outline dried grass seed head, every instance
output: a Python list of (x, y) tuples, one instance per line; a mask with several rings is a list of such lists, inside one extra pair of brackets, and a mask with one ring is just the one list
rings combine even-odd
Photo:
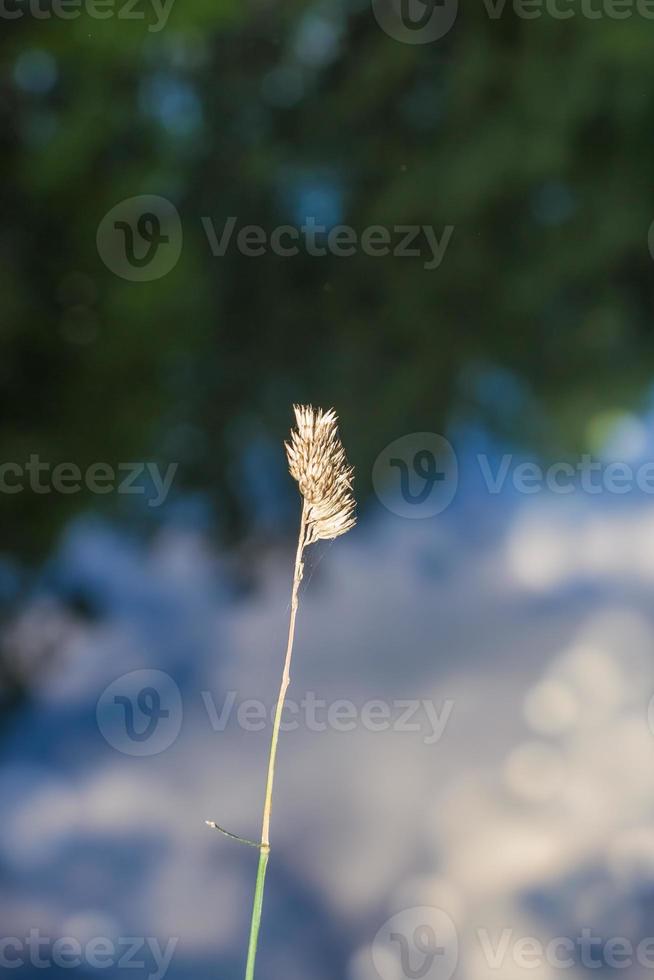
[(290, 473), (297, 482), (301, 493), (307, 504), (307, 544), (320, 539), (331, 539), (345, 533), (354, 526), (356, 520), (354, 515), (355, 501), (352, 493), (353, 469), (348, 465), (344, 449), (338, 435), (337, 416), (332, 409), (325, 411), (308, 406), (295, 405), (294, 409), (297, 429), (291, 431), (290, 442), (285, 443)]

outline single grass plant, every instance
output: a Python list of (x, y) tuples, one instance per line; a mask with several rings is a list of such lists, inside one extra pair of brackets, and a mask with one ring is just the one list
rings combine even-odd
[(296, 425), (285, 445), (290, 473), (297, 483), (302, 501), (300, 522), (292, 585), (288, 637), (281, 682), (274, 716), (269, 755), (260, 840), (255, 842), (230, 833), (213, 821), (207, 821), (208, 825), (229, 838), (259, 849), (259, 858), (248, 946), (245, 980), (254, 980), (254, 975), (262, 913), (266, 874), (270, 853), (270, 828), (275, 770), (281, 721), (289, 683), (299, 599), (299, 588), (303, 577), (305, 548), (319, 540), (336, 538), (350, 530), (355, 524), (355, 501), (352, 493), (353, 469), (349, 466), (338, 432), (337, 417), (332, 409), (325, 411), (308, 406), (295, 405), (294, 409)]

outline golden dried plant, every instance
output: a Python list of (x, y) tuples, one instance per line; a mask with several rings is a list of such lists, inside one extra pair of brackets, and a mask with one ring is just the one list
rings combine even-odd
[(333, 539), (349, 531), (355, 524), (355, 502), (352, 492), (353, 470), (349, 465), (337, 430), (337, 417), (332, 409), (325, 411), (308, 406), (294, 405), (297, 428), (291, 431), (290, 441), (285, 444), (290, 473), (297, 482), (303, 500), (293, 578), (288, 636), (282, 679), (273, 722), (260, 841), (255, 842), (226, 831), (214, 821), (206, 821), (208, 825), (230, 838), (258, 849), (259, 859), (249, 938), (245, 980), (253, 980), (261, 919), (265, 880), (270, 851), (269, 836), (276, 757), (283, 709), (289, 682), (300, 584), (303, 576), (303, 557), (306, 546), (322, 539)]
[(306, 506), (306, 545), (321, 539), (333, 539), (345, 533), (354, 526), (356, 519), (354, 515), (355, 503), (352, 492), (353, 470), (347, 463), (346, 455), (338, 434), (337, 417), (332, 409), (325, 411), (308, 406), (294, 405), (297, 429), (292, 430), (290, 442), (285, 443), (290, 473), (297, 482)]

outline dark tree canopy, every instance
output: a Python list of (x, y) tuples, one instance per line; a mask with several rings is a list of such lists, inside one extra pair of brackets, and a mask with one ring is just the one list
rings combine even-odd
[[(482, 1), (465, 5), (449, 35), (432, 44), (408, 45), (386, 36), (364, 2), (248, 4), (178, 0), (161, 30), (149, 4), (143, 20), (24, 16), (4, 22), (0, 39), (4, 67), (0, 99), (2, 303), (0, 421), (4, 459), (118, 463), (135, 458), (180, 462), (179, 487), (211, 491), (223, 533), (238, 533), (249, 498), (238, 489), (269, 443), (284, 437), (293, 400), (337, 406), (363, 489), (380, 447), (404, 431), (442, 428), (453, 419), (471, 419), (546, 453), (582, 446), (589, 418), (600, 409), (638, 405), (647, 394), (653, 359), (651, 316), (653, 263), (647, 233), (654, 216), (654, 68), (652, 26), (635, 13), (627, 19), (520, 19), (508, 7), (494, 20)], [(311, 218), (327, 227), (429, 225), (439, 235), (454, 226), (441, 264), (425, 270), (423, 257), (365, 255), (244, 255), (231, 243), (223, 256), (213, 256), (207, 235), (208, 218), (219, 237), (229, 216), (270, 231)], [(99, 256), (95, 237), (103, 216), (122, 200), (143, 194), (163, 196), (177, 207), (184, 231), (181, 258), (167, 276), (132, 283), (112, 273)], [(39, 556), (80, 503), (80, 496), (24, 494), (3, 497), (3, 549), (21, 557)]]

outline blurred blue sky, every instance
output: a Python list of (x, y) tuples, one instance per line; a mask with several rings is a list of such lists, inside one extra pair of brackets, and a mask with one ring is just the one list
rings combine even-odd
[[(573, 936), (584, 926), (637, 941), (648, 929), (654, 865), (650, 779), (654, 748), (647, 712), (653, 688), (651, 591), (654, 578), (654, 508), (642, 495), (489, 493), (474, 479), (476, 455), (493, 447), (469, 429), (457, 442), (461, 492), (445, 512), (429, 520), (408, 520), (372, 505), (354, 533), (312, 553), (307, 567), (290, 697), (350, 701), (360, 708), (372, 699), (430, 701), (439, 715), (451, 704), (440, 739), (421, 712), (419, 731), (311, 730), (305, 724), (283, 735), (273, 825), (273, 848), (259, 968), (261, 978), (374, 980), (370, 943), (389, 915), (424, 904), (445, 909), (459, 930), (459, 975), (475, 980), (495, 975), (481, 957), (474, 927), (511, 928), (530, 937)], [(10, 629), (16, 658), (39, 664), (32, 701), (5, 736), (0, 784), (1, 913), (7, 935), (23, 935), (27, 922), (51, 937), (138, 936), (177, 940), (167, 977), (240, 977), (257, 856), (204, 827), (209, 817), (248, 837), (257, 834), (269, 730), (244, 731), (234, 712), (217, 732), (208, 704), (219, 713), (230, 693), (272, 706), (277, 689), (288, 612), (289, 554), (273, 552), (256, 560), (254, 591), (236, 590), (227, 555), (216, 554), (199, 526), (166, 522), (148, 545), (90, 515), (69, 526), (37, 589)], [(183, 711), (171, 745), (153, 754), (137, 757), (108, 744), (98, 726), (96, 706), (109, 685), (132, 671), (164, 672), (180, 694)], [(636, 463), (654, 451), (652, 416), (596, 419), (597, 452)], [(80, 622), (60, 600), (82, 588), (100, 618)], [(505, 963), (501, 980), (515, 975)], [(138, 975), (153, 974), (149, 960)]]

